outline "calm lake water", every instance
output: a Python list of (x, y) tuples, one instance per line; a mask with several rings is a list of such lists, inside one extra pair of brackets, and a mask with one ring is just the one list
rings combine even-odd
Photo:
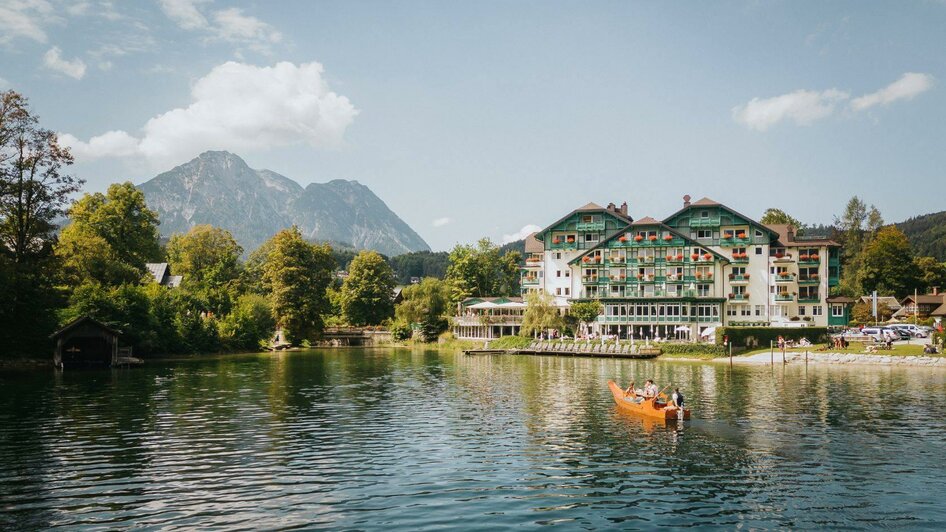
[[(946, 374), (942, 370), (856, 367), (729, 367), (723, 364), (513, 356), (469, 356), (429, 351), (351, 349), (206, 358), (148, 364), (133, 370), (0, 373), (0, 529), (63, 527), (112, 529), (132, 525), (154, 528), (267, 528), (316, 527), (409, 529), (460, 526), (467, 529), (491, 529), (512, 525), (626, 529), (689, 525), (726, 528), (848, 528), (875, 527), (944, 528), (946, 518)], [(694, 413), (692, 421), (662, 427), (616, 411), (605, 381), (611, 378), (641, 382), (648, 377), (683, 387)]]

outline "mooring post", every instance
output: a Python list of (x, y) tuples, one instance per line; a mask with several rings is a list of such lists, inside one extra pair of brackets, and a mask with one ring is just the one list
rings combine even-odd
[(730, 342), (728, 346), (729, 348), (729, 353), (730, 365), (732, 368), (733, 363), (732, 346), (732, 345)]
[(805, 363), (807, 367), (808, 361), (808, 349), (806, 349), (805, 354)]
[(770, 339), (770, 361), (771, 365), (774, 365), (774, 350), (773, 343)]

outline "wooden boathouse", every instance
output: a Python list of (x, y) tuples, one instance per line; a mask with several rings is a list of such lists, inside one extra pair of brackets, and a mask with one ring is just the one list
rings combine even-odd
[(87, 316), (82, 316), (72, 321), (49, 337), (55, 341), (54, 362), (55, 367), (96, 366), (108, 367), (118, 365), (119, 361), (119, 349), (118, 340), (121, 332)]

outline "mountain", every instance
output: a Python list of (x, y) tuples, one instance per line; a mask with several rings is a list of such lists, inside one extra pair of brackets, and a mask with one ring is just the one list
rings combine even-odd
[(293, 180), (272, 171), (251, 169), (239, 156), (223, 151), (209, 151), (186, 163), (155, 177), (139, 186), (149, 206), (157, 212), (161, 221), (160, 229), (163, 236), (186, 231), (196, 224), (209, 224), (228, 229), (247, 252), (254, 250), (278, 231), (295, 224), (308, 240), (346, 242), (360, 249), (372, 249), (391, 256), (413, 251), (430, 250), (428, 244), (367, 187), (355, 181), (335, 180), (323, 184), (313, 183), (304, 188)]
[(931, 256), (940, 261), (946, 261), (946, 211), (917, 216), (895, 225), (905, 233), (919, 256)]

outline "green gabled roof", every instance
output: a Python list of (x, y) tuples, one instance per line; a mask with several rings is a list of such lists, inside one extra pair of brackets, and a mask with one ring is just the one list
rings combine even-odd
[(613, 211), (592, 202), (589, 203), (572, 211), (566, 215), (544, 228), (535, 233), (536, 240), (542, 241), (546, 232), (551, 230), (556, 226), (577, 214), (584, 213), (602, 213), (610, 215), (615, 219), (624, 223), (628, 223), (632, 221), (631, 217), (622, 215), (618, 212)]
[(595, 246), (586, 250), (581, 254), (569, 262), (570, 265), (580, 262), (583, 257), (596, 250), (601, 249), (608, 243), (618, 238), (628, 231), (636, 228), (652, 226), (669, 232), (681, 238), (686, 242), (706, 250), (719, 259), (730, 262), (729, 258), (715, 251), (708, 246), (700, 243), (681, 233), (675, 229), (657, 220), (650, 217), (645, 217), (629, 224), (611, 236), (605, 239)]
[(666, 223), (675, 218), (686, 211), (691, 210), (708, 207), (717, 207), (725, 210), (734, 215), (746, 220), (749, 225), (762, 230), (769, 234), (770, 237), (778, 237), (778, 233), (749, 217), (727, 206), (707, 197), (705, 197), (682, 208), (664, 219), (662, 223)]

